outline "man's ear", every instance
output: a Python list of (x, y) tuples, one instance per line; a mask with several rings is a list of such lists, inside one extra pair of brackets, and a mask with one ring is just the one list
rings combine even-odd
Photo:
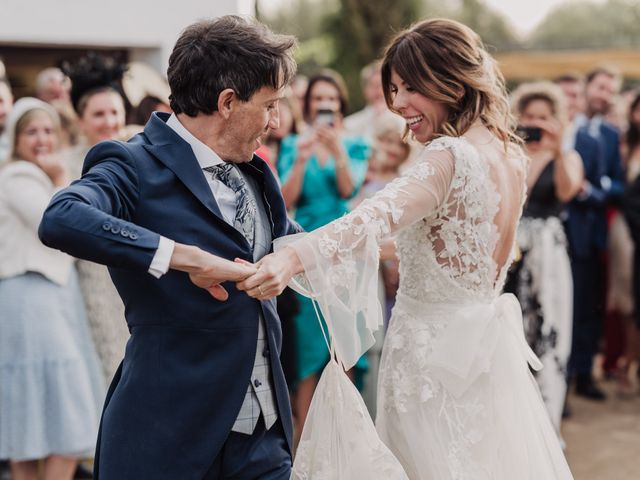
[(219, 94), (217, 106), (218, 107), (218, 111), (225, 119), (228, 118), (232, 111), (235, 107), (235, 104), (238, 100), (235, 91), (230, 88), (225, 89)]

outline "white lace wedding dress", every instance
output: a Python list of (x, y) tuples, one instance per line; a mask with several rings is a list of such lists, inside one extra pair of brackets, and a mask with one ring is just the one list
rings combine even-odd
[[(511, 255), (517, 223), (524, 200), (526, 160), (517, 147), (507, 149), (483, 127), (477, 124), (463, 137), (442, 137), (431, 142), (417, 162), (401, 177), (346, 216), (288, 244), (297, 251), (305, 267), (305, 279), (323, 311), (339, 357), (348, 369), (373, 342), (372, 333), (383, 322), (376, 295), (379, 242), (389, 235), (396, 235), (400, 266), (400, 287), (383, 350), (379, 382), (377, 432), (412, 480), (548, 480), (573, 478), (529, 367), (540, 368), (540, 363), (524, 340), (520, 306), (513, 295), (500, 295)], [(303, 434), (293, 478), (321, 478), (305, 470), (310, 453)]]

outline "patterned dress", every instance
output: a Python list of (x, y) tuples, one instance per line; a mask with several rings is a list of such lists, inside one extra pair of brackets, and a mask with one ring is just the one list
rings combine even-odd
[(522, 307), (525, 333), (527, 341), (545, 367), (535, 375), (555, 428), (559, 432), (567, 385), (567, 364), (571, 350), (573, 315), (573, 283), (565, 233), (560, 216), (564, 206), (556, 197), (554, 179), (554, 162), (550, 161), (545, 167), (531, 189), (518, 230), (518, 244), (522, 258), (512, 267), (504, 290), (516, 295)]

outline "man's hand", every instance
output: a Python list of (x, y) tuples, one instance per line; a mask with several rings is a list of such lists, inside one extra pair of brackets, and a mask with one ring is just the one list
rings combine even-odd
[[(292, 277), (303, 270), (302, 265), (296, 252), (291, 248), (285, 247), (279, 252), (265, 256), (255, 265), (258, 269), (256, 273), (237, 284), (237, 289), (245, 291), (250, 296), (259, 300), (268, 300), (276, 296), (280, 295), (289, 282)], [(236, 259), (236, 262), (248, 267), (250, 264), (244, 260)]]
[(176, 243), (170, 264), (171, 268), (188, 273), (191, 280), (195, 285), (208, 291), (218, 301), (227, 301), (229, 294), (220, 284), (226, 281), (232, 281), (239, 282), (256, 273), (257, 270), (255, 266), (247, 262), (242, 263), (234, 262), (215, 256), (196, 247)]

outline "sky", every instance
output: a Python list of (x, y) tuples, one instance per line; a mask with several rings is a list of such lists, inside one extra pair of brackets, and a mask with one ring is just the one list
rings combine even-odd
[(512, 25), (519, 34), (528, 34), (539, 22), (543, 20), (547, 13), (555, 7), (567, 1), (564, 0), (483, 0), (486, 4), (507, 17)]
[[(484, 0), (485, 3), (508, 18), (511, 24), (519, 35), (525, 35), (531, 31), (546, 15), (551, 10), (556, 6), (565, 3), (571, 2), (573, 0)], [(295, 0), (261, 0), (261, 8), (267, 13), (275, 11), (288, 5)]]

